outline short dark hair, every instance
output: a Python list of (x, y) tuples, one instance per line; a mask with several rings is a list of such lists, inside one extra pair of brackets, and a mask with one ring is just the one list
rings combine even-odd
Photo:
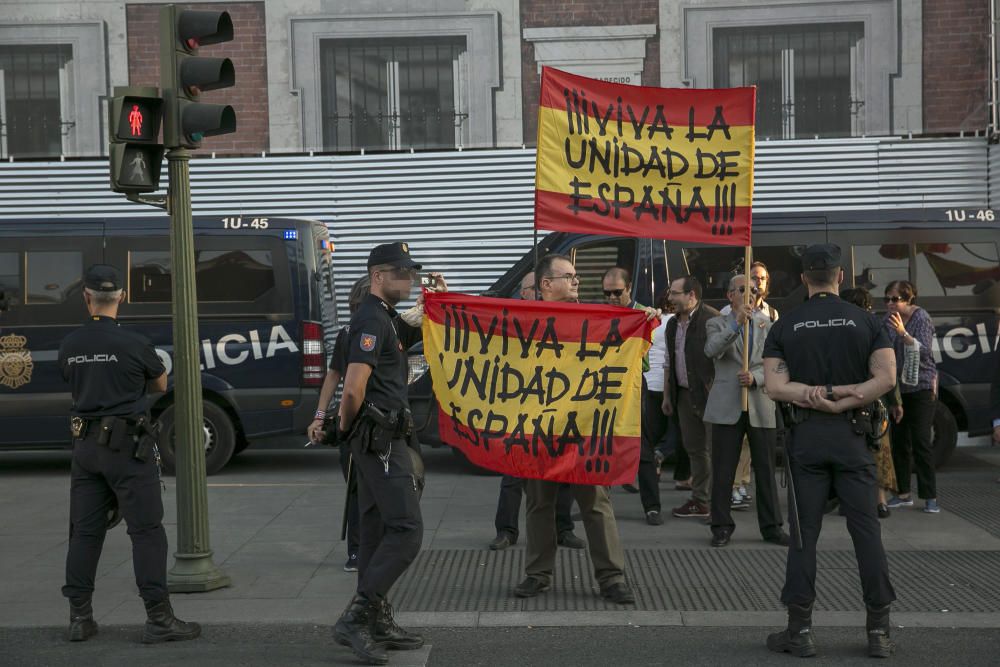
[(678, 280), (683, 280), (682, 288), (685, 293), (690, 292), (694, 292), (696, 298), (699, 302), (702, 297), (702, 286), (700, 282), (697, 278), (691, 275), (685, 275), (672, 279), (671, 284)]
[(545, 255), (539, 260), (534, 269), (535, 277), (535, 285), (536, 289), (540, 290), (541, 280), (546, 277), (551, 277), (552, 266), (556, 260), (564, 260), (572, 264), (572, 259), (565, 255), (552, 253)]
[(871, 295), (868, 290), (863, 287), (846, 288), (840, 292), (840, 296), (843, 300), (853, 304), (867, 311), (871, 311), (873, 306)]
[(613, 278), (621, 278), (625, 285), (631, 285), (632, 281), (631, 272), (625, 268), (616, 266), (606, 270), (602, 278), (602, 282), (610, 277)]
[(807, 284), (815, 287), (819, 287), (831, 285), (836, 281), (838, 275), (841, 270), (841, 266), (835, 266), (830, 268), (806, 270), (801, 272)]
[(909, 280), (894, 280), (887, 285), (885, 289), (886, 295), (890, 290), (895, 289), (902, 298), (908, 303), (912, 302), (917, 296), (917, 289)]

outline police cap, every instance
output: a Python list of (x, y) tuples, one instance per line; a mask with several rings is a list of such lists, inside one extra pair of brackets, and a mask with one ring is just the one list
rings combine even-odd
[(832, 244), (816, 244), (808, 247), (802, 255), (802, 271), (831, 269), (840, 266), (841, 254), (841, 250), (839, 246)]
[(85, 287), (95, 291), (102, 291), (113, 292), (122, 289), (122, 283), (119, 271), (114, 266), (102, 264), (96, 264), (87, 269), (84, 278), (84, 283)]
[(395, 242), (393, 243), (381, 244), (372, 249), (368, 259), (367, 266), (369, 267), (380, 265), (390, 265), (402, 268), (409, 268), (420, 270), (422, 265), (415, 263), (410, 256), (409, 251), (408, 244), (401, 242)]

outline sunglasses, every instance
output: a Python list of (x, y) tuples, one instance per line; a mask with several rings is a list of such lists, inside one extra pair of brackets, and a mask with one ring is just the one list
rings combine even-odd
[(603, 290), (604, 297), (619, 297), (626, 291), (623, 289), (615, 289), (611, 290)]
[(409, 279), (415, 280), (419, 277), (419, 273), (415, 269), (400, 267), (395, 267), (389, 271), (394, 279), (400, 280)]
[(884, 303), (893, 303), (906, 302), (906, 298), (899, 296), (884, 296)]

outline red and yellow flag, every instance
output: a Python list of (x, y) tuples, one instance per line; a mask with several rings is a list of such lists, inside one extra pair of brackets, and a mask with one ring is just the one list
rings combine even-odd
[(535, 224), (538, 229), (748, 246), (750, 241), (753, 183), (755, 88), (705, 89), (665, 89), (604, 82), (545, 67), (542, 73), (537, 142)]
[(614, 485), (632, 482), (636, 473), (641, 445), (641, 394), (642, 358), (648, 349), (656, 322), (647, 322), (645, 312), (621, 307), (475, 297), (457, 293), (425, 293), (424, 348), (439, 406), (439, 430), (442, 441), (460, 449), (474, 464), (513, 476), (582, 484)]

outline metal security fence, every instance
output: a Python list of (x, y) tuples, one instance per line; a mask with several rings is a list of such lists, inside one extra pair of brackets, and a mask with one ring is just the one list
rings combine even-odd
[[(191, 163), (193, 206), (196, 215), (297, 216), (325, 221), (336, 244), (333, 264), (340, 315), (346, 316), (347, 296), (352, 282), (363, 274), (366, 256), (375, 243), (405, 239), (426, 269), (446, 272), (453, 290), (481, 292), (531, 247), (535, 151), (531, 149), (489, 150), (330, 156), (267, 156), (251, 158), (197, 159)], [(988, 207), (990, 186), (997, 177), (997, 155), (982, 138), (920, 139), (881, 139), (762, 141), (757, 146), (754, 207), (757, 212), (843, 210), (927, 207)], [(89, 161), (0, 163), (0, 219), (34, 219), (115, 217), (124, 218), (163, 215), (154, 208), (131, 203), (108, 190), (107, 162)]]

